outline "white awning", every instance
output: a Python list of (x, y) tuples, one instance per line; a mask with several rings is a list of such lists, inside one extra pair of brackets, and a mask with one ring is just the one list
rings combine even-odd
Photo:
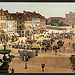
[(21, 36), (17, 33), (15, 33), (16, 36)]

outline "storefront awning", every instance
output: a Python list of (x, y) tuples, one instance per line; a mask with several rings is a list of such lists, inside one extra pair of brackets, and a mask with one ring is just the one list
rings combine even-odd
[(15, 36), (21, 36), (17, 33), (15, 33)]

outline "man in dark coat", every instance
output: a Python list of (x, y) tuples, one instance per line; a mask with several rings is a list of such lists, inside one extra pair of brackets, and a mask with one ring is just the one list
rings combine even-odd
[(46, 49), (45, 47), (45, 51), (46, 53)]
[(9, 70), (11, 70), (11, 73), (14, 73), (14, 69), (13, 68)]
[(41, 64), (42, 70), (43, 73), (44, 71), (45, 64)]

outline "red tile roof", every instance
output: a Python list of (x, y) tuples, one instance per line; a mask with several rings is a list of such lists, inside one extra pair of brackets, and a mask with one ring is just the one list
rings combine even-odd
[[(3, 11), (5, 16), (7, 17), (7, 20), (14, 20), (12, 19), (17, 20), (31, 20), (33, 18), (40, 18), (41, 19), (46, 18), (44, 16), (40, 15), (41, 14), (34, 12), (36, 11), (32, 12), (27, 11), (29, 12), (24, 11), (23, 13), (17, 13), (19, 12), (13, 13), (9, 13), (7, 9), (5, 12), (2, 8), (0, 11)], [(8, 18), (11, 17), (13, 18)]]

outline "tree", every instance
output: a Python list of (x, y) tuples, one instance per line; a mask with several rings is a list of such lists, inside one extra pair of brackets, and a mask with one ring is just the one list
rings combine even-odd
[(70, 26), (62, 22), (61, 23), (60, 22), (58, 26)]
[(48, 20), (46, 18), (46, 25), (48, 25)]
[(70, 26), (64, 23), (63, 22), (59, 23), (59, 19), (55, 18), (57, 19), (53, 19), (52, 17), (50, 24), (49, 22), (49, 25), (54, 26)]

